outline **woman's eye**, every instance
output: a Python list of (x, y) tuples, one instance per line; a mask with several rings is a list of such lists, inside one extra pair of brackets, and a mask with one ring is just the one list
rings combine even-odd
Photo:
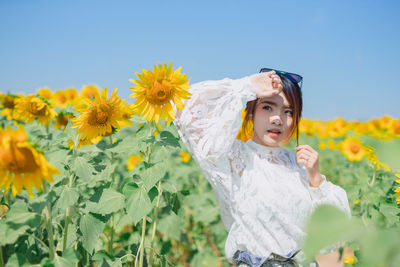
[(285, 113), (291, 115), (292, 116), (293, 115), (293, 111), (291, 110), (286, 110)]
[(270, 110), (272, 110), (272, 107), (270, 106), (264, 106), (263, 109)]

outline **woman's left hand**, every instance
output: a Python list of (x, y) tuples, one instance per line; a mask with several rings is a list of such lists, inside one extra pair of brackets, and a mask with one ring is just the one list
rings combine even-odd
[(301, 145), (296, 148), (296, 154), (297, 162), (303, 164), (305, 167), (310, 181), (310, 185), (313, 187), (317, 187), (322, 183), (323, 179), (321, 173), (320, 175), (319, 166), (319, 157), (318, 152), (315, 151), (311, 146), (307, 145)]

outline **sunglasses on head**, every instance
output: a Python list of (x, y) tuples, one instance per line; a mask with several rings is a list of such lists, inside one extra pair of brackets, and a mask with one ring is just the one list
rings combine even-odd
[(262, 68), (260, 71), (260, 73), (264, 72), (275, 71), (278, 76), (284, 76), (294, 83), (297, 83), (301, 89), (302, 86), (302, 83), (303, 77), (297, 74), (287, 72), (274, 69), (266, 68)]

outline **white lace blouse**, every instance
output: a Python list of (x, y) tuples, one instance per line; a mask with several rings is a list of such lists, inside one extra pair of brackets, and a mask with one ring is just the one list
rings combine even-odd
[(345, 211), (351, 217), (346, 191), (326, 180), (325, 175), (321, 185), (317, 188), (310, 187), (308, 178), (304, 166), (297, 164), (295, 154), (282, 148), (272, 148), (258, 144), (251, 140), (245, 142), (235, 139), (242, 123), (241, 112), (247, 102), (256, 99), (256, 94), (249, 77), (240, 79), (233, 80), (228, 78), (217, 81), (206, 81), (194, 84), (189, 90), (192, 95), (191, 99), (184, 102), (184, 109), (177, 112), (174, 123), (185, 145), (205, 175), (212, 187), (219, 205), (223, 223), (229, 233), (225, 246), (225, 251), (228, 261), (233, 263), (232, 258), (236, 250), (244, 250), (261, 257), (268, 257), (271, 252), (284, 256), (292, 255), (296, 250), (300, 249), (302, 239), (305, 235), (305, 223), (307, 218), (316, 206), (322, 203), (330, 203)]

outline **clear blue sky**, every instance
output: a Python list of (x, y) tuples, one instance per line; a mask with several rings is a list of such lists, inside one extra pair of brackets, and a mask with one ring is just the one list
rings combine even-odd
[(27, 1), (0, 0), (0, 91), (33, 93), (38, 88), (47, 86), (54, 90), (63, 89), (72, 86), (79, 89), (84, 85), (95, 83), (101, 87), (118, 88), (121, 97), (128, 98), (132, 84), (127, 80), (136, 77), (135, 72), (152, 67), (159, 62), (173, 62), (175, 68), (180, 65), (193, 82), (226, 78), (238, 78), (258, 72), (261, 67), (268, 67), (300, 73), (303, 77), (304, 118), (331, 119), (340, 116), (350, 120), (358, 119), (365, 120), (387, 114), (400, 119), (400, 66), (399, 1), (192, 1)]

